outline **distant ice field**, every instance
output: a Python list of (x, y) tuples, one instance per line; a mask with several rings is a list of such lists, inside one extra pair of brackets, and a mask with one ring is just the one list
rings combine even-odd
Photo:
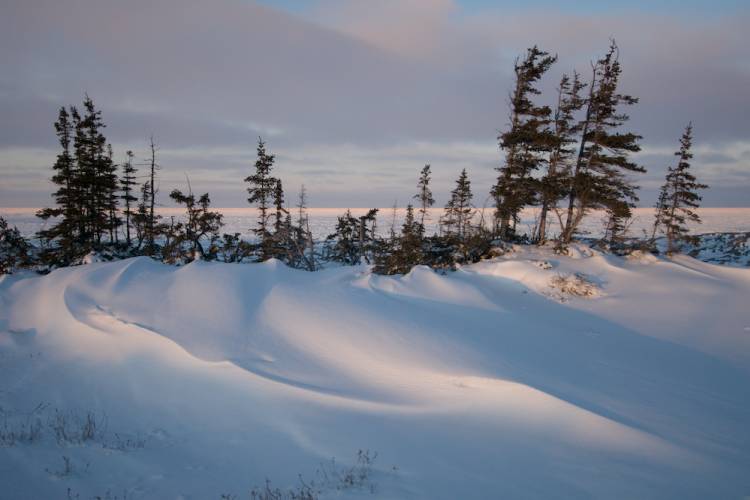
[[(704, 223), (691, 225), (691, 229), (695, 234), (715, 232), (750, 232), (750, 208), (703, 208), (698, 211)], [(225, 225), (222, 232), (231, 233), (238, 232), (249, 238), (257, 220), (257, 210), (252, 208), (215, 208), (223, 214)], [(44, 222), (35, 216), (36, 208), (0, 208), (0, 214), (12, 225), (17, 226), (24, 236), (31, 237), (37, 231), (44, 227)], [(321, 239), (332, 233), (336, 225), (337, 217), (345, 213), (346, 208), (310, 208), (308, 212), (311, 229), (316, 239)], [(634, 210), (634, 215), (629, 230), (630, 236), (642, 236), (644, 231), (651, 232), (654, 210), (650, 208), (639, 208)], [(594, 212), (584, 220), (582, 229), (594, 238), (603, 234), (604, 216), (603, 212)], [(393, 208), (381, 208), (378, 215), (378, 232), (383, 235), (387, 235), (394, 224)], [(539, 214), (539, 209), (527, 209), (522, 214), (519, 232), (530, 232), (535, 225)], [(426, 223), (428, 235), (438, 231), (438, 222), (443, 210), (439, 208), (432, 208)], [(184, 211), (179, 208), (161, 208), (157, 211), (165, 218), (172, 217), (180, 218)], [(405, 214), (405, 208), (395, 210), (395, 228), (399, 229)], [(554, 213), (550, 221), (550, 230), (553, 235), (560, 230)], [(367, 212), (368, 208), (351, 208), (353, 216), (360, 216)], [(489, 221), (492, 216), (492, 208), (484, 209), (484, 220)], [(482, 210), (478, 208), (476, 220), (481, 220)], [(296, 209), (290, 209), (295, 220), (297, 215)]]

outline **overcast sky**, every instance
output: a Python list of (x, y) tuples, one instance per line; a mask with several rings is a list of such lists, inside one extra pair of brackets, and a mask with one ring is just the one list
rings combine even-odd
[(644, 136), (639, 160), (649, 171), (640, 177), (642, 205), (650, 205), (684, 127), (692, 119), (695, 133), (695, 173), (712, 188), (703, 195), (707, 206), (750, 206), (750, 9), (746, 0), (581, 1), (397, 0), (0, 0), (0, 206), (41, 206), (50, 203), (50, 168), (58, 151), (52, 124), (61, 105), (78, 104), (86, 91), (101, 110), (118, 162), (130, 148), (143, 160), (148, 136), (153, 133), (159, 146), (162, 193), (184, 185), (186, 173), (195, 191), (209, 191), (215, 206), (246, 206), (243, 180), (253, 166), (256, 139), (261, 134), (277, 157), (276, 174), (283, 179), (290, 202), (304, 182), (313, 206), (387, 206), (409, 202), (421, 166), (433, 164), (435, 195), (442, 204), (462, 168), (469, 170), (477, 206), (484, 202), (502, 159), (495, 138), (507, 125), (507, 102), (514, 56), (535, 44), (560, 56), (542, 85), (552, 90), (562, 73), (576, 69), (588, 76), (590, 60), (605, 52), (610, 36), (618, 40), (623, 68), (622, 90), (641, 99), (631, 110), (630, 129)]

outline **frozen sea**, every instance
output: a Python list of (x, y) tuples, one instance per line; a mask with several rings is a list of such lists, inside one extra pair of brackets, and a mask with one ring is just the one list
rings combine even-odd
[[(694, 234), (716, 232), (750, 232), (750, 208), (703, 208), (698, 211), (704, 223), (690, 225)], [(231, 233), (237, 232), (249, 237), (257, 219), (257, 211), (252, 208), (214, 208), (223, 214), (225, 225), (222, 232)], [(0, 214), (12, 225), (17, 226), (24, 236), (30, 237), (44, 226), (44, 222), (35, 216), (36, 208), (0, 208)], [(316, 239), (323, 239), (332, 232), (336, 225), (337, 217), (345, 213), (346, 208), (310, 208), (308, 212), (311, 229)], [(629, 229), (630, 236), (642, 236), (644, 231), (650, 232), (654, 212), (654, 208), (636, 208)], [(604, 213), (594, 212), (584, 220), (583, 227), (588, 236), (596, 237), (602, 235), (604, 223)], [(394, 221), (394, 208), (380, 208), (378, 216), (378, 232), (385, 235), (389, 233)], [(539, 213), (539, 209), (528, 209), (523, 212), (520, 230), (528, 233), (534, 227)], [(438, 222), (443, 210), (439, 208), (432, 208), (426, 223), (428, 235), (438, 231)], [(159, 213), (164, 217), (181, 217), (183, 213), (182, 208), (159, 208)], [(405, 209), (397, 209), (395, 215), (395, 226), (398, 231), (405, 213)], [(353, 216), (360, 216), (367, 212), (368, 208), (351, 208)], [(553, 234), (559, 230), (554, 214), (550, 222), (550, 230)], [(484, 212), (485, 221), (491, 220), (492, 210), (487, 208)], [(482, 210), (477, 210), (476, 221), (481, 220)], [(296, 209), (291, 209), (293, 217), (297, 216)]]

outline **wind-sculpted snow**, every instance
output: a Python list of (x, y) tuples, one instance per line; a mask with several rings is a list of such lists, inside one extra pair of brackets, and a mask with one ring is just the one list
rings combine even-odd
[[(346, 464), (360, 448), (379, 452), (371, 479), (377, 490), (332, 492), (328, 497), (427, 498), (738, 498), (750, 493), (750, 369), (750, 314), (745, 306), (750, 290), (750, 270), (715, 266), (690, 259), (617, 258), (578, 247), (573, 258), (521, 247), (511, 254), (442, 275), (421, 266), (402, 277), (374, 276), (366, 267), (334, 268), (314, 273), (292, 270), (275, 261), (249, 265), (194, 263), (178, 269), (141, 258), (57, 270), (42, 278), (30, 275), (4, 277), (0, 282), (0, 425), (0, 434), (44, 412), (43, 423), (54, 410), (106, 416), (102, 436), (84, 444), (62, 445), (42, 430), (38, 440), (0, 447), (0, 498), (65, 498), (68, 489), (84, 498), (111, 493), (129, 498), (218, 498), (223, 494), (244, 495), (267, 478), (276, 486), (288, 487), (332, 457)], [(555, 288), (556, 277), (576, 277), (596, 288), (597, 294), (579, 294), (569, 287)], [(61, 474), (62, 456), (73, 470)]]

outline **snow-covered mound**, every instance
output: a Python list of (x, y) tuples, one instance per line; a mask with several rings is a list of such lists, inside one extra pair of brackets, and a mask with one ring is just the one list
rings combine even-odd
[(57, 270), (46, 276), (19, 275), (0, 277), (0, 498), (105, 498), (246, 498), (253, 487), (300, 488), (300, 477), (324, 498), (738, 498), (750, 493), (750, 310), (750, 270), (715, 266), (682, 256), (671, 260), (612, 257), (582, 248), (564, 257), (545, 249), (518, 248), (505, 256), (442, 275), (420, 266), (404, 277), (373, 276), (366, 268), (336, 268), (313, 273), (291, 270), (276, 262), (247, 265), (194, 263), (178, 269), (141, 258)]

